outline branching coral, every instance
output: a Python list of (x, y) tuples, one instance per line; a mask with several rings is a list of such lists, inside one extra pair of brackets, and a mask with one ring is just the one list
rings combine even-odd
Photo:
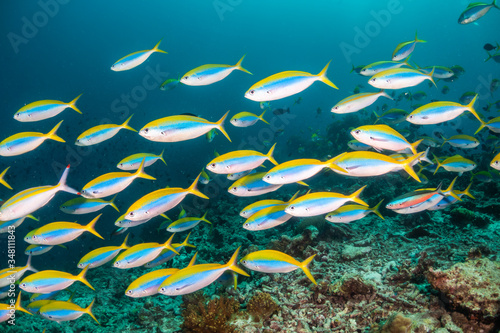
[(182, 306), (182, 315), (184, 318), (184, 322), (182, 325), (183, 332), (206, 333), (228, 333), (237, 332), (236, 328), (228, 322), (232, 316), (238, 311), (240, 306), (238, 301), (232, 298), (222, 296), (206, 302), (206, 298), (202, 291), (184, 296)]
[(268, 319), (276, 312), (280, 310), (280, 306), (274, 301), (270, 294), (263, 292), (259, 292), (254, 295), (249, 301), (247, 305), (247, 311), (252, 317), (256, 321), (263, 322)]

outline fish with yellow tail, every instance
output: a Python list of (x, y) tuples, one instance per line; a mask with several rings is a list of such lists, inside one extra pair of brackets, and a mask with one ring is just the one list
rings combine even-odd
[(161, 269), (150, 272), (143, 275), (138, 278), (131, 283), (127, 288), (125, 292), (126, 296), (134, 298), (140, 298), (154, 295), (158, 294), (158, 290), (162, 283), (169, 277), (180, 270), (177, 268), (168, 268), (166, 269)]
[(377, 125), (367, 125), (356, 128), (350, 132), (353, 137), (360, 142), (369, 145), (379, 152), (382, 150), (401, 151), (407, 149), (411, 150), (413, 154), (417, 154), (416, 148), (422, 141), (422, 139), (410, 144), (403, 135), (402, 135), (397, 131), (386, 125), (381, 124)]
[(393, 98), (386, 93), (382, 89), (380, 92), (370, 93), (359, 93), (345, 98), (332, 107), (331, 112), (338, 114), (344, 114), (356, 112), (371, 105), (376, 102), (379, 97), (384, 97), (392, 100)]
[(427, 41), (418, 39), (417, 33), (415, 34), (415, 38), (414, 40), (405, 42), (398, 44), (392, 55), (392, 60), (395, 61), (399, 61), (404, 59), (408, 57), (414, 50), (417, 43), (427, 43), (425, 42)]
[(229, 174), (242, 172), (254, 169), (258, 167), (268, 160), (275, 165), (279, 165), (272, 156), (276, 145), (276, 142), (270, 149), (266, 155), (259, 152), (251, 150), (240, 150), (227, 153), (217, 157), (207, 164), (206, 169), (214, 173), (221, 174)]
[(408, 62), (409, 58), (407, 58), (404, 62), (392, 61), (379, 61), (362, 67), (359, 74), (365, 76), (372, 76), (382, 71), (397, 68), (401, 68), (399, 67), (406, 66), (411, 67)]
[(37, 132), (23, 132), (12, 135), (0, 142), (0, 156), (17, 156), (34, 150), (41, 145), (44, 141), (49, 139), (60, 142), (65, 142), (65, 140), (58, 136), (56, 132), (60, 126), (63, 121), (61, 121), (51, 130), (45, 134)]
[(273, 206), (286, 204), (286, 205), (294, 199), (295, 199), (299, 192), (298, 190), (288, 202), (286, 202), (282, 200), (271, 199), (261, 200), (251, 204), (245, 207), (240, 211), (239, 215), (244, 218), (249, 218), (253, 215), (257, 213), (259, 211), (265, 208)]
[(242, 62), (245, 57), (245, 54), (234, 66), (223, 64), (208, 64), (197, 67), (184, 74), (180, 81), (182, 83), (186, 85), (193, 86), (200, 86), (209, 85), (216, 82), (223, 80), (225, 78), (235, 70), (239, 70), (249, 74), (253, 74), (241, 66)]
[(111, 66), (111, 70), (116, 71), (122, 71), (129, 70), (138, 66), (147, 60), (152, 54), (156, 52), (163, 53), (167, 54), (167, 52), (159, 49), (159, 47), (161, 40), (154, 46), (154, 48), (150, 50), (145, 50), (134, 52), (122, 58), (117, 61)]
[(457, 200), (461, 200), (453, 191), (453, 187), (457, 178), (455, 178), (452, 182), (447, 190), (443, 191), (441, 189), (442, 182), (438, 187), (433, 189), (423, 189), (410, 192), (400, 196), (394, 199), (386, 205), (386, 208), (400, 214), (411, 214), (423, 211), (434, 206), (438, 203), (448, 194)]
[(79, 281), (87, 285), (90, 289), (95, 290), (86, 279), (85, 276), (89, 267), (87, 265), (78, 275), (74, 275), (65, 272), (52, 270), (46, 270), (35, 273), (25, 278), (20, 282), (19, 287), (26, 292), (46, 294), (51, 292), (65, 289), (72, 285), (74, 282)]
[(434, 174), (436, 174), (438, 170), (442, 167), (447, 171), (454, 172), (458, 172), (460, 176), (465, 172), (474, 170), (478, 166), (475, 162), (469, 159), (463, 157), (459, 154), (449, 157), (441, 161), (434, 155), (434, 160), (437, 165), (436, 170), (435, 168)]
[(316, 81), (320, 81), (333, 88), (338, 89), (336, 85), (328, 79), (326, 75), (330, 62), (321, 71), (321, 72), (316, 75), (300, 71), (287, 71), (278, 73), (270, 76), (252, 85), (245, 94), (245, 98), (259, 102), (263, 102), (276, 100), (291, 96), (301, 92), (309, 87)]
[(133, 115), (131, 115), (124, 123), (120, 125), (112, 124), (106, 124), (95, 126), (87, 130), (80, 134), (76, 140), (75, 145), (80, 146), (89, 146), (97, 144), (107, 140), (115, 136), (121, 129), (125, 129), (137, 132), (137, 131), (128, 125), (129, 122)]
[(26, 313), (32, 315), (29, 311), (23, 308), (21, 304), (21, 293), (20, 291), (16, 300), (15, 304), (10, 304), (12, 303), (6, 304), (0, 304), (0, 323), (8, 320), (12, 318), (14, 312), (17, 311), (21, 311)]
[(189, 193), (205, 199), (209, 199), (206, 195), (200, 192), (197, 188), (197, 184), (201, 174), (193, 181), (192, 185), (186, 189), (173, 187), (169, 187), (152, 192), (144, 196), (131, 205), (125, 214), (125, 218), (132, 221), (138, 221), (150, 219), (156, 216), (160, 215), (173, 208), (183, 200)]
[(491, 8), (495, 8), (500, 9), (500, 8), (497, 4), (497, 0), (492, 0), (494, 1), (490, 4), (479, 2), (470, 3), (466, 9), (462, 12), (457, 22), (462, 25), (467, 24), (474, 22), (486, 14)]
[[(445, 193), (445, 197), (434, 206), (427, 209), (428, 210), (432, 211), (433, 210), (441, 210), (446, 208), (458, 201), (455, 197), (453, 197), (450, 193), (448, 194)], [(457, 190), (453, 190), (456, 195), (460, 198), (464, 195), (466, 195), (471, 198), (474, 199), (476, 198), (470, 193), (470, 189), (472, 185), (472, 181), (467, 187), (465, 190), (461, 191)]]
[(30, 215), (25, 216), (20, 218), (7, 221), (0, 221), (0, 234), (2, 233), (6, 233), (10, 231), (14, 228), (18, 227), (23, 223), (26, 218), (28, 218), (32, 219), (36, 221), (40, 221), (37, 218), (30, 214)]
[(45, 205), (54, 197), (57, 192), (62, 191), (74, 194), (80, 194), (79, 192), (66, 185), (66, 181), (69, 171), (70, 166), (68, 165), (64, 171), (57, 185), (51, 186), (40, 186), (27, 189), (18, 193), (6, 201), (0, 208), (0, 221), (7, 221), (27, 216)]
[(218, 122), (211, 122), (205, 119), (199, 117), (188, 115), (179, 115), (166, 117), (155, 120), (147, 124), (139, 131), (139, 135), (151, 141), (158, 142), (175, 142), (184, 141), (196, 138), (205, 134), (215, 128), (222, 132), (230, 142), (229, 136), (225, 130), (223, 124), (229, 112), (229, 110)]
[(285, 209), (285, 213), (298, 217), (307, 217), (321, 215), (334, 211), (347, 202), (354, 202), (366, 206), (370, 206), (360, 198), (361, 192), (365, 189), (366, 185), (365, 185), (350, 195), (345, 195), (333, 192), (323, 192), (309, 193), (297, 198), (291, 202), (289, 204)]
[(476, 102), (478, 95), (475, 96), (468, 105), (463, 105), (458, 103), (445, 101), (433, 102), (424, 105), (416, 109), (407, 116), (406, 120), (412, 124), (421, 125), (438, 124), (454, 119), (467, 111), (471, 112), (480, 122), (482, 122), (474, 107), (474, 103)]
[(77, 223), (69, 222), (55, 222), (47, 224), (28, 233), (24, 238), (25, 241), (31, 244), (50, 245), (59, 245), (73, 240), (80, 236), (83, 233), (87, 231), (100, 238), (104, 239), (95, 229), (95, 225), (102, 214), (100, 214), (86, 225), (81, 225)]
[(78, 268), (82, 269), (88, 266), (90, 270), (90, 268), (96, 268), (101, 266), (107, 263), (115, 258), (120, 252), (120, 251), (129, 249), (128, 244), (127, 246), (128, 234), (120, 246), (108, 246), (95, 249), (85, 255), (80, 260), (77, 265)]
[(455, 135), (446, 139), (441, 133), (441, 137), (443, 140), (441, 147), (445, 145), (444, 144), (448, 143), (452, 146), (457, 148), (468, 149), (476, 148), (480, 143), (479, 140), (471, 136), (467, 135)]
[(209, 224), (213, 224), (205, 218), (208, 212), (207, 210), (204, 215), (201, 217), (185, 217), (177, 220), (173, 222), (167, 226), (166, 230), (170, 232), (180, 232), (185, 231), (191, 229), (195, 227), (201, 222), (205, 222)]
[(38, 272), (31, 264), (31, 255), (29, 255), (28, 258), (27, 262), (25, 266), (19, 267), (7, 268), (0, 270), (0, 288), (4, 287), (9, 285), (15, 281), (19, 280), (24, 274), (26, 271)]
[(136, 170), (140, 167), (142, 160), (145, 159), (144, 167), (147, 167), (153, 164), (160, 159), (166, 166), (167, 164), (163, 157), (164, 150), (158, 155), (147, 153), (140, 153), (131, 155), (127, 157), (122, 160), (117, 164), (117, 168), (127, 171)]
[(177, 254), (179, 254), (175, 248), (171, 244), (173, 238), (175, 234), (173, 234), (166, 242), (162, 244), (154, 242), (148, 243), (143, 243), (135, 245), (127, 249), (116, 257), (115, 261), (113, 262), (113, 266), (117, 268), (123, 269), (127, 269), (141, 266), (153, 260), (165, 249), (172, 251)]
[[(170, 260), (178, 254), (168, 249), (163, 249), (162, 251), (156, 258), (149, 262), (144, 265), (144, 267), (149, 268), (157, 267), (158, 266)], [(178, 252), (179, 252), (185, 247), (197, 248), (193, 245), (188, 242), (191, 233), (190, 232), (182, 243), (173, 243), (172, 246)]]
[(361, 205), (344, 205), (340, 207), (334, 211), (328, 214), (325, 218), (328, 221), (334, 223), (349, 223), (363, 218), (370, 213), (374, 213), (383, 220), (385, 220), (383, 216), (380, 214), (379, 209), (380, 206), (383, 201), (383, 198), (378, 204), (373, 207), (368, 207)]
[(247, 254), (240, 262), (242, 265), (251, 270), (266, 273), (288, 273), (300, 268), (315, 285), (317, 284), (309, 269), (310, 264), (316, 255), (311, 256), (302, 262), (298, 261), (292, 257), (282, 252), (273, 250), (262, 250)]
[(397, 68), (380, 72), (376, 74), (369, 79), (368, 83), (374, 87), (380, 89), (401, 89), (415, 86), (421, 83), (426, 80), (431, 81), (435, 86), (435, 82), (433, 78), (434, 68), (430, 73), (426, 74), (420, 71), (414, 69), (406, 68)]
[(266, 110), (263, 111), (261, 115), (258, 116), (252, 113), (244, 111), (239, 113), (235, 115), (230, 119), (230, 123), (235, 126), (238, 127), (248, 127), (253, 125), (260, 120), (265, 123), (269, 124), (263, 117), (266, 111)]
[(189, 294), (201, 289), (209, 285), (215, 281), (223, 274), (227, 271), (233, 271), (237, 273), (248, 277), (250, 275), (237, 266), (237, 259), (240, 248), (238, 248), (226, 264), (216, 264), (212, 263), (204, 264), (192, 265), (182, 269), (173, 274), (165, 280), (159, 287), (158, 292), (161, 294), (169, 296), (173, 296)]
[(114, 172), (105, 174), (98, 177), (86, 184), (81, 191), (82, 196), (89, 199), (96, 199), (106, 197), (120, 192), (127, 188), (135, 179), (140, 178), (152, 180), (156, 180), (157, 179), (145, 173), (144, 168), (145, 159), (144, 157), (140, 165), (140, 166), (135, 173), (121, 172)]
[(118, 208), (114, 202), (116, 195), (109, 201), (107, 201), (100, 199), (90, 199), (82, 197), (75, 198), (68, 201), (64, 203), (60, 206), (60, 210), (68, 214), (75, 214), (79, 215), (82, 214), (86, 214), (96, 212), (102, 209), (107, 206), (112, 206), (116, 211), (120, 212)]
[(283, 184), (271, 184), (263, 180), (264, 175), (265, 177), (265, 172), (258, 173), (249, 174), (237, 180), (228, 188), (228, 192), (236, 196), (243, 197), (255, 196), (275, 191), (280, 188)]
[(59, 323), (66, 321), (76, 320), (84, 314), (88, 314), (90, 316), (100, 325), (99, 321), (96, 318), (92, 312), (92, 307), (95, 301), (95, 298), (87, 308), (83, 308), (69, 301), (52, 301), (41, 307), (38, 312), (41, 316), (49, 320)]
[(38, 121), (51, 118), (57, 115), (63, 111), (67, 108), (71, 108), (78, 113), (82, 114), (82, 112), (76, 107), (76, 103), (82, 94), (80, 94), (73, 100), (67, 103), (55, 100), (43, 100), (31, 103), (26, 105), (17, 111), (14, 115), (14, 119), (23, 122), (31, 122)]
[(324, 162), (316, 159), (298, 159), (285, 162), (274, 167), (264, 175), (263, 180), (268, 183), (277, 185), (288, 184), (296, 182), (299, 183), (315, 175), (325, 168), (336, 169), (341, 172), (346, 172), (336, 165), (333, 158)]
[(281, 201), (281, 203), (272, 203), (280, 200), (264, 200), (259, 202), (259, 206), (255, 205), (254, 204), (253, 209), (259, 209), (250, 216), (248, 218), (243, 225), (243, 228), (250, 231), (258, 231), (273, 228), (286, 222), (292, 218), (293, 216), (285, 212), (285, 208), (296, 198), (299, 192), (296, 192), (290, 200), (286, 202)]
[(400, 161), (398, 161), (390, 157), (376, 152), (364, 151), (353, 151), (355, 152), (342, 153), (335, 158), (334, 163), (341, 168), (345, 170), (345, 172), (341, 172), (334, 168), (333, 171), (347, 176), (358, 177), (366, 177), (377, 176), (396, 171), (404, 170), (416, 180), (420, 182), (418, 175), (414, 171), (412, 167), (426, 152), (421, 152), (417, 154)]

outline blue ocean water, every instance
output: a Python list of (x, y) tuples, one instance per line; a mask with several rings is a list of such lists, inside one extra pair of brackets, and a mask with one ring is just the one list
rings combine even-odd
[[(356, 85), (363, 85), (360, 91), (376, 91), (366, 83), (368, 79), (351, 72), (352, 67), (390, 59), (393, 50), (400, 42), (414, 39), (415, 33), (428, 42), (417, 45), (411, 61), (421, 66), (462, 66), (466, 71), (458, 80), (448, 83), (438, 82), (438, 89), (425, 83), (404, 91), (425, 91), (428, 99), (457, 101), (465, 91), (478, 92), (477, 111), (498, 99), (498, 93), (490, 95), (489, 84), (500, 75), (498, 62), (483, 60), (487, 57), (482, 45), (497, 42), (500, 12), (494, 9), (475, 24), (463, 26), (456, 22), (468, 1), (300, 1), (225, 0), (203, 1), (95, 1), (43, 0), (3, 3), (0, 46), (3, 67), (0, 83), (3, 104), (0, 119), (2, 138), (23, 131), (48, 132), (59, 120), (65, 119), (58, 133), (67, 143), (48, 141), (36, 150), (17, 157), (1, 157), (0, 169), (11, 166), (6, 180), (14, 187), (14, 191), (1, 187), (0, 198), (5, 200), (22, 189), (43, 185), (56, 184), (65, 165), (72, 164), (67, 184), (78, 189), (99, 175), (116, 170), (116, 163), (132, 153), (144, 152), (159, 153), (164, 149), (167, 166), (158, 163), (146, 170), (158, 180), (137, 180), (115, 201), (122, 211), (144, 194), (165, 186), (186, 188), (213, 157), (214, 152), (223, 153), (238, 149), (250, 149), (267, 152), (269, 148), (266, 142), (277, 143), (275, 158), (280, 162), (302, 157), (326, 158), (346, 151), (348, 138), (335, 142), (312, 157), (298, 151), (299, 146), (310, 147), (313, 132), (326, 140), (327, 126), (348, 116), (331, 114), (331, 107), (352, 93)], [(271, 102), (272, 109), (291, 107), (291, 113), (278, 116), (269, 111), (264, 116), (272, 125), (260, 122), (249, 128), (237, 128), (225, 122), (232, 143), (219, 133), (211, 144), (203, 137), (189, 141), (164, 144), (149, 141), (130, 131), (123, 130), (114, 138), (93, 147), (76, 147), (74, 142), (79, 134), (93, 126), (106, 123), (122, 124), (133, 113), (130, 126), (138, 130), (153, 119), (190, 112), (213, 122), (230, 109), (230, 117), (241, 110), (261, 114), (259, 104), (244, 98), (244, 93), (253, 83), (277, 72), (294, 69), (317, 74), (331, 60), (328, 76), (340, 89), (335, 90), (319, 82), (298, 95)], [(85, 235), (67, 251), (55, 248), (56, 253), (36, 258), (36, 266), (48, 269), (71, 270), (82, 256), (92, 249), (108, 245), (118, 213), (107, 207), (97, 229), (107, 240), (99, 240), (91, 235)], [(243, 66), (254, 75), (236, 71), (222, 81), (208, 86), (194, 87), (180, 85), (172, 91), (161, 91), (158, 86), (168, 78), (176, 78), (197, 66), (210, 63), (234, 64), (245, 54)], [(36, 100), (53, 99), (68, 102), (82, 92), (82, 97), (77, 104), (83, 115), (68, 109), (55, 119), (29, 123), (16, 122), (11, 116), (21, 107)], [(128, 71), (114, 72), (109, 69), (117, 59), (133, 52), (152, 48), (160, 39), (167, 54), (154, 53), (143, 65)], [(73, 196), (59, 193), (55, 199), (35, 214), (45, 223), (52, 221), (76, 221), (87, 224), (91, 215), (69, 216), (58, 210), (59, 205)], [(230, 182), (220, 180), (219, 186), (215, 186), (209, 204), (188, 198), (187, 205), (201, 215), (207, 207), (216, 207), (218, 200), (232, 200), (242, 207), (254, 199), (237, 201), (225, 191)], [(446, 135), (454, 135), (456, 127), (471, 135), (477, 129), (478, 121), (458, 119), (454, 125), (438, 129)], [(165, 234), (157, 234), (156, 225), (146, 232), (135, 236), (142, 241), (164, 241)], [(17, 253), (23, 253), (26, 245), (20, 238), (37, 223), (28, 220), (18, 231)], [(369, 119), (374, 108), (393, 102), (381, 99), (369, 109), (355, 115), (361, 119)], [(418, 133), (430, 135), (439, 127), (420, 128)], [(445, 97), (440, 90), (446, 84), (452, 89)], [(405, 100), (400, 106), (408, 110), (412, 104)], [(293, 104), (299, 96), (303, 100), (298, 104)]]

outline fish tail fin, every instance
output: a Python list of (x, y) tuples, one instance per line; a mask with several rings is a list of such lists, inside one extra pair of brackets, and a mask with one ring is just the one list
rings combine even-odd
[(76, 103), (78, 99), (83, 95), (81, 94), (79, 95), (74, 99), (68, 103), (67, 102), (68, 107), (72, 108), (75, 111), (81, 114), (83, 113), (77, 108)]
[(343, 174), (347, 174), (347, 171), (343, 168), (337, 165), (335, 162), (338, 157), (339, 156), (336, 156), (325, 162), (328, 167), (333, 171), (337, 170)]
[(21, 302), (21, 292), (20, 290), (14, 306), (15, 310), (21, 311), (29, 314), (32, 315), (32, 313), (22, 307)]
[(382, 89), (380, 90), (381, 96), (383, 96), (392, 100), (394, 100), (393, 98), (384, 91), (384, 89)]
[(201, 220), (210, 224), (212, 224), (211, 222), (206, 219), (207, 213), (208, 215), (208, 209), (201, 218)]
[(39, 219), (34, 216), (30, 214), (25, 217), (27, 217), (36, 221), (39, 221)]
[(352, 68), (350, 72), (351, 74), (355, 69), (355, 68), (354, 64), (352, 64)]
[[(412, 68), (416, 69), (415, 68), (415, 67), (410, 64), (409, 61), (411, 57), (411, 53), (403, 62), (403, 64), (404, 64), (409, 67)], [(419, 66), (414, 63), (417, 68)]]
[(189, 243), (188, 242), (191, 232), (190, 232), (185, 239), (181, 244), (180, 246), (183, 247), (187, 247), (185, 246), (195, 248), (197, 247)]
[(296, 192), (291, 198), (292, 199), (289, 199), (286, 203), (288, 204), (292, 202), (298, 195), (300, 191), (300, 190)]
[(231, 142), (231, 140), (224, 127), (224, 124), (223, 124), (226, 118), (230, 111), (228, 110), (222, 117), (220, 120), (215, 123), (215, 124), (219, 130), (223, 133), (226, 138)]
[(84, 269), (76, 276), (75, 275), (75, 280), (79, 281), (83, 283), (93, 290), (95, 290), (92, 286), (88, 281), (85, 276), (89, 268), (90, 264), (87, 264)]
[(118, 208), (114, 202), (118, 194), (116, 194), (109, 202), (108, 200), (108, 204), (112, 207), (117, 211), (120, 212)]
[(95, 225), (98, 220), (102, 214), (99, 214), (98, 216), (94, 218), (90, 223), (85, 226), (85, 230), (88, 231), (98, 237), (102, 239), (104, 239), (95, 229)]
[(100, 326), (100, 323), (99, 322), (91, 311), (95, 301), (95, 298), (94, 298), (88, 307), (84, 309), (84, 312), (91, 316)]
[(56, 134), (56, 132), (59, 128), (63, 121), (62, 119), (58, 124), (56, 124), (52, 130), (46, 134), (47, 139), (49, 139), (60, 142), (65, 142), (65, 140), (60, 137)]
[(193, 266), (195, 264), (197, 257), (198, 252), (196, 252), (191, 259), (187, 267)]
[(167, 165), (167, 164), (163, 157), (164, 151), (165, 149), (162, 150), (162, 151), (158, 156), (161, 161), (166, 165)]
[(164, 248), (168, 249), (178, 255), (179, 255), (179, 252), (172, 246), (172, 242), (173, 238), (175, 235), (175, 233), (173, 233), (170, 237), (163, 245)]
[(317, 283), (311, 273), (309, 267), (308, 267), (316, 255), (315, 253), (314, 255), (313, 255), (309, 257), (300, 264), (300, 267), (309, 279), (316, 285), (317, 285)]
[(263, 113), (259, 116), (258, 117), (260, 120), (269, 125), (269, 121), (268, 123), (263, 117), (266, 112), (266, 110), (263, 111), (265, 112), (261, 112)]
[(435, 172), (432, 174), (435, 175), (440, 167), (442, 167), (442, 165), (439, 160), (438, 157), (434, 154), (433, 153), (434, 159), (434, 160), (437, 165)]
[(276, 142), (270, 149), (266, 156), (267, 156), (267, 157), (271, 163), (275, 164), (273, 165), (278, 165), (277, 161), (276, 161), (272, 155), (273, 155), (276, 144)]
[(415, 42), (425, 43), (428, 41), (418, 39), (417, 32), (416, 30), (415, 38)]
[(424, 153), (425, 152), (421, 152), (417, 154), (412, 156), (401, 162), (402, 165), (404, 170), (413, 178), (419, 182), (421, 182), (420, 178), (419, 177), (415, 172), (412, 167), (412, 163), (420, 158)]
[(143, 158), (139, 167), (135, 173), (134, 174), (135, 177), (138, 178), (142, 178), (151, 180), (155, 180), (157, 179), (145, 173), (144, 166), (146, 158)]
[(237, 258), (241, 247), (238, 247), (226, 265), (226, 267), (230, 270), (242, 275), (249, 277), (250, 275), (240, 268), (237, 264)]
[(467, 108), (481, 123), (482, 121), (479, 116), (474, 107), (474, 105), (477, 99), (478, 95), (477, 93), (475, 96), (467, 106)]
[(120, 246), (120, 248), (125, 249), (131, 248), (127, 245), (128, 237), (129, 239), (129, 234), (127, 234), (123, 242)]
[(414, 155), (417, 154), (417, 150), (416, 150), (418, 146), (423, 140), (424, 139), (421, 139), (411, 144), (411, 149)]
[(27, 270), (34, 272), (38, 272), (38, 270), (34, 268), (31, 264), (31, 261), (32, 255), (30, 254), (27, 261), (25, 268)]
[(475, 200), (476, 198), (470, 193), (470, 189), (472, 185), (472, 181), (471, 181), (468, 186), (465, 190), (461, 191), (462, 194), (466, 195)]
[(385, 220), (385, 219), (381, 214), (379, 210), (380, 205), (381, 205), (384, 200), (385, 199), (383, 199), (379, 201), (379, 203), (369, 210), (371, 211), (381, 218), (381, 219)]
[(162, 41), (161, 39), (154, 47), (152, 50), (154, 52), (156, 52), (168, 54), (168, 52), (164, 51), (160, 49), (159, 50), (159, 46)]
[(440, 133), (440, 135), (443, 140), (443, 142), (441, 146), (439, 147), (443, 147), (444, 146), (447, 141), (448, 143), (448, 141), (444, 136), (444, 135)]
[[(430, 147), (428, 147), (424, 152), (424, 154), (420, 157), (419, 162), (421, 162), (423, 161), (428, 163), (432, 165), (435, 164), (428, 158), (428, 154), (430, 150)], [(422, 166), (420, 171), (422, 171), (423, 167)]]
[(244, 68), (243, 68), (241, 64), (242, 64), (243, 59), (245, 58), (246, 54), (235, 64), (237, 65), (233, 66), (237, 69), (247, 73), (253, 75), (253, 74)]
[(429, 80), (433, 83), (436, 88), (437, 88), (437, 86), (434, 80), (433, 76), (435, 69), (435, 67), (433, 67), (430, 73), (427, 75)]
[(193, 182), (190, 187), (186, 190), (187, 192), (197, 196), (208, 200), (210, 198), (208, 197), (197, 189), (197, 186), (201, 173), (200, 173)]
[(492, 56), (489, 51), (487, 51), (488, 57), (483, 61), (485, 62), (489, 61), (492, 57)]
[(138, 131), (134, 129), (128, 125), (129, 122), (133, 115), (133, 114), (119, 127), (126, 129), (136, 132)]
[(330, 60), (317, 76), (322, 82), (328, 85), (333, 88), (338, 89), (339, 89), (335, 84), (328, 79), (326, 75), (327, 73), (328, 68), (331, 61)]
[(480, 119), (481, 124), (474, 134), (475, 135), (481, 131), (486, 125), (486, 122), (485, 122), (481, 120)]
[(66, 182), (70, 167), (70, 165), (68, 165), (64, 171), (60, 179), (58, 184), (56, 186), (60, 188), (61, 191), (63, 191), (74, 194), (80, 195), (80, 192), (79, 192), (68, 186), (67, 186)]
[(375, 124), (380, 120), (380, 116), (375, 112), (377, 111), (374, 111), (374, 115), (376, 116), (376, 121), (373, 123)]
[(492, 5), (493, 6), (498, 9), (500, 9), (500, 7), (496, 4), (497, 0), (493, 0)]
[(454, 192), (453, 188), (457, 179), (458, 179), (458, 176), (453, 179), (454, 180), (450, 183), (449, 187), (443, 192), (448, 193), (449, 191), (449, 195), (458, 200), (458, 201), (462, 201), (460, 197)]
[(349, 196), (349, 199), (359, 204), (363, 205), (367, 207), (369, 206), (367, 203), (360, 199), (360, 195), (362, 192), (366, 187), (366, 185), (362, 187)]
[(4, 179), (4, 177), (6, 173), (10, 167), (10, 166), (6, 168), (0, 175), (0, 183), (11, 190), (13, 190), (13, 189)]

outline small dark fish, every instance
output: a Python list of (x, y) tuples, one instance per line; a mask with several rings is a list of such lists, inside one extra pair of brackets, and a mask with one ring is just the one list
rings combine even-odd
[(456, 131), (460, 134), (464, 133), (463, 132), (460, 128), (457, 128)]
[(419, 101), (425, 98), (426, 96), (427, 98), (427, 94), (426, 93), (422, 91), (417, 91), (419, 92), (414, 92), (416, 93), (411, 94), (411, 99), (413, 99)]
[(360, 93), (361, 90), (359, 86), (356, 86), (353, 91), (354, 94), (356, 94)]
[(490, 84), (490, 92), (491, 94), (497, 90), (500, 86), (500, 80), (498, 79), (493, 79), (491, 83)]
[(282, 109), (284, 108), (273, 109), (273, 114), (277, 115), (281, 115), (285, 113), (290, 113), (290, 108)]
[(461, 104), (467, 105), (466, 104), (470, 103), (476, 94), (475, 92), (469, 91), (467, 92), (466, 92), (461, 96), (459, 100)]
[(455, 76), (459, 76), (465, 73), (465, 71), (463, 67), (458, 65), (455, 65), (450, 68), (453, 72)]
[(492, 44), (488, 43), (484, 45), (483, 48), (487, 51), (491, 51), (496, 49), (499, 48), (498, 44), (497, 42), (497, 46), (493, 46)]
[(317, 118), (320, 114), (321, 116), (322, 110), (319, 106), (316, 111), (316, 116)]
[(442, 94), (447, 94), (450, 90), (451, 89), (447, 86), (443, 86), (442, 90), (441, 91)]

